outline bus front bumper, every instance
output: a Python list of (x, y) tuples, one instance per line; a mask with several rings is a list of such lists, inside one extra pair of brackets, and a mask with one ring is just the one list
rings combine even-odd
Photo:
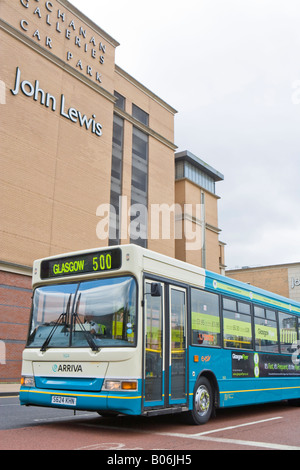
[(82, 392), (61, 390), (41, 389), (33, 387), (27, 387), (21, 386), (20, 391), (20, 404), (24, 406), (36, 406), (58, 408), (89, 411), (93, 412), (98, 411), (116, 411), (114, 412), (130, 415), (137, 415), (141, 414), (141, 407), (142, 399), (140, 391), (132, 392), (90, 392), (86, 391)]

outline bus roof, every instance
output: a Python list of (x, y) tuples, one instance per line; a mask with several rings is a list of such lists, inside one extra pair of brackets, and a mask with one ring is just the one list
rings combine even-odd
[(206, 271), (205, 287), (216, 292), (235, 297), (240, 300), (251, 301), (268, 306), (270, 308), (282, 310), (288, 312), (300, 314), (300, 303), (285, 297), (243, 282), (208, 271)]
[(33, 267), (33, 286), (38, 284), (56, 281), (58, 280), (66, 282), (71, 280), (75, 281), (77, 277), (87, 274), (94, 277), (100, 272), (86, 271), (82, 273), (78, 272), (66, 272), (62, 273), (61, 268), (57, 268), (57, 274), (43, 279), (41, 276), (43, 262), (69, 262), (80, 257), (113, 253), (117, 250), (122, 251), (122, 258), (119, 265), (117, 260), (115, 265), (110, 264), (108, 269), (103, 269), (102, 273), (108, 274), (109, 272), (116, 273), (124, 270), (128, 272), (136, 267), (150, 274), (164, 277), (183, 282), (221, 294), (235, 297), (241, 300), (251, 301), (288, 312), (300, 314), (300, 304), (290, 299), (254, 286), (233, 279), (204, 269), (196, 266), (138, 246), (133, 244), (110, 247), (102, 247), (57, 255), (41, 259), (35, 261)]

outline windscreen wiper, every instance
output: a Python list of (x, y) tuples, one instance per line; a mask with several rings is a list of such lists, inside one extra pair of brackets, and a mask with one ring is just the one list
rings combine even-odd
[(77, 300), (76, 307), (75, 311), (73, 315), (73, 328), (75, 329), (76, 322), (78, 322), (82, 332), (83, 332), (86, 340), (90, 347), (91, 347), (92, 351), (98, 352), (99, 350), (90, 332), (88, 332), (85, 328), (78, 315), (78, 309), (80, 301), (81, 295), (81, 293), (80, 293)]
[(70, 294), (67, 305), (66, 311), (61, 314), (48, 335), (42, 346), (40, 350), (41, 352), (45, 352), (46, 351), (49, 344), (53, 337), (55, 332), (60, 324), (65, 324), (66, 327), (67, 323), (67, 321), (69, 314), (70, 310), (71, 300), (72, 294)]

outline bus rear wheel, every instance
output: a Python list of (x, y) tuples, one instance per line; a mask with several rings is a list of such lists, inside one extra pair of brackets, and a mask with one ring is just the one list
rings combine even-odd
[(188, 412), (188, 420), (190, 424), (201, 425), (205, 424), (208, 422), (212, 415), (214, 407), (214, 395), (212, 386), (209, 380), (205, 377), (200, 377), (197, 381), (195, 386), (193, 398), (193, 409)]

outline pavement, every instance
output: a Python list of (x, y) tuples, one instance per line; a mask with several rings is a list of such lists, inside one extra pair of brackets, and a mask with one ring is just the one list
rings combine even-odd
[(7, 396), (19, 396), (20, 384), (14, 383), (0, 383), (0, 397)]

